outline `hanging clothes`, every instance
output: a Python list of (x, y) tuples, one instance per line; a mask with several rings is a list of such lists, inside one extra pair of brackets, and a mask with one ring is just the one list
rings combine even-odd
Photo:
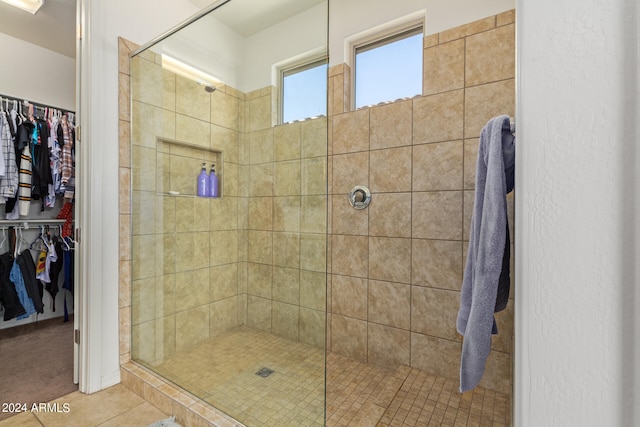
[(0, 254), (0, 301), (4, 308), (4, 320), (7, 321), (17, 317), (26, 315), (26, 310), (22, 304), (17, 292), (16, 287), (10, 278), (13, 262), (13, 256), (9, 253)]
[(45, 284), (45, 288), (47, 292), (51, 295), (52, 303), (52, 311), (55, 312), (55, 300), (56, 296), (59, 291), (58, 283), (59, 281), (59, 275), (63, 268), (62, 243), (59, 239), (54, 245), (54, 249), (57, 255), (55, 259), (51, 259), (49, 277), (50, 275), (50, 282)]
[(11, 129), (6, 112), (0, 113), (0, 152), (5, 160), (5, 168), (4, 173), (0, 178), (0, 203), (6, 203), (8, 199), (15, 198), (18, 188), (18, 170), (15, 155), (15, 151)]
[(72, 131), (70, 124), (66, 116), (63, 116), (60, 124), (62, 131), (63, 138), (62, 157), (61, 184), (65, 187), (67, 185), (73, 176), (73, 159), (72, 152), (73, 148)]
[(48, 139), (49, 131), (47, 122), (38, 119), (35, 124), (37, 139), (32, 146), (32, 167), (33, 171), (32, 180), (32, 189), (31, 200), (40, 200), (41, 207), (40, 210), (44, 212), (45, 204), (45, 199), (48, 194), (48, 186), (53, 183), (51, 169), (51, 164), (49, 156)]
[(21, 315), (16, 317), (19, 320), (27, 318), (36, 312), (33, 302), (29, 296), (27, 292), (24, 279), (20, 268), (16, 260), (14, 260), (10, 272), (10, 279), (14, 286), (21, 304), (24, 307), (25, 313)]
[(17, 256), (16, 260), (22, 274), (25, 287), (30, 298), (37, 313), (43, 313), (44, 306), (42, 300), (44, 288), (41, 282), (36, 279), (36, 268), (30, 251), (28, 249), (23, 251)]

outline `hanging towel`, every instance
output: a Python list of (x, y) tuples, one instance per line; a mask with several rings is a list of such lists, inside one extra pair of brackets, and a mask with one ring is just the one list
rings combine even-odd
[[(491, 335), (497, 331), (493, 314), (506, 306), (508, 298), (509, 274), (509, 248), (506, 194), (514, 188), (515, 148), (513, 135), (510, 130), (510, 120), (508, 116), (500, 116), (489, 120), (481, 131), (476, 169), (476, 183), (474, 208), (472, 214), (468, 252), (465, 268), (461, 294), (460, 307), (457, 318), (457, 331), (464, 336), (462, 348), (460, 375), (460, 391), (464, 392), (475, 388), (481, 380), (485, 369), (485, 364), (491, 348)], [(496, 297), (500, 290), (500, 298)]]

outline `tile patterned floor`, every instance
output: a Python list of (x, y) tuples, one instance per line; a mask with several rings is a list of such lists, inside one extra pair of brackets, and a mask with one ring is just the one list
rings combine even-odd
[[(227, 336), (194, 347), (179, 357), (166, 359), (162, 364), (163, 373), (181, 386), (197, 390), (200, 398), (214, 404), (217, 408), (235, 416), (249, 426), (322, 426), (324, 422), (324, 357), (319, 349), (249, 328), (242, 328)], [(481, 388), (462, 394), (457, 391), (457, 381), (405, 366), (392, 370), (370, 365), (335, 354), (327, 354), (327, 401), (326, 426), (331, 427), (428, 427), (437, 426), (458, 427), (511, 426), (511, 403), (510, 396)], [(32, 427), (80, 426), (85, 427), (146, 426), (168, 416), (123, 385), (118, 385), (91, 395), (76, 392), (52, 401), (61, 409), (66, 403), (69, 411), (55, 412), (26, 412), (0, 422), (0, 427)], [(276, 371), (265, 379), (254, 374), (264, 365)]]

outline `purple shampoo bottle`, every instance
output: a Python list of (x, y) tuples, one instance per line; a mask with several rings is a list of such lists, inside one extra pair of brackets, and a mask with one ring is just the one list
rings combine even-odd
[(213, 164), (212, 163), (211, 170), (209, 176), (209, 197), (218, 197), (219, 195), (219, 185), (218, 178), (216, 174), (214, 169), (215, 165)]
[(197, 197), (208, 197), (210, 192), (209, 187), (209, 177), (206, 171), (206, 163), (203, 162), (202, 169), (198, 176), (197, 183)]

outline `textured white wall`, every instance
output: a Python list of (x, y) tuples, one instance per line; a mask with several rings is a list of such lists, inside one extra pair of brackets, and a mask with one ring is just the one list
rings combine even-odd
[(635, 409), (639, 401), (633, 390), (638, 374), (636, 263), (638, 178), (638, 25), (636, 0), (541, 0), (534, 2), (519, 0), (517, 6), (518, 51), (516, 221), (516, 308), (515, 425), (519, 427), (542, 426), (640, 426)]
[(75, 63), (74, 59), (10, 36), (0, 32), (0, 52), (6, 53), (0, 71), (0, 93), (69, 110), (75, 111)]

